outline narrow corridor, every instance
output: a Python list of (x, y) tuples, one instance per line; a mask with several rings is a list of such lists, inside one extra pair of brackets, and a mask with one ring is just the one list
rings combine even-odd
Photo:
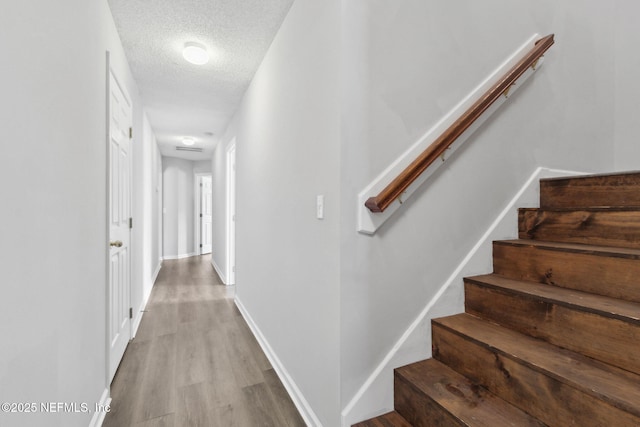
[(111, 411), (107, 416), (103, 425), (107, 427), (141, 426), (174, 427), (200, 426), (249, 427), (253, 426), (296, 427), (305, 425), (289, 396), (234, 303), (234, 287), (226, 287), (219, 281), (208, 255), (164, 262), (135, 339), (130, 342), (112, 385)]

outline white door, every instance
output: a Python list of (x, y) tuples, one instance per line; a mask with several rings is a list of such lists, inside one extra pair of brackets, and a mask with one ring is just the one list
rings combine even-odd
[(227, 214), (227, 239), (228, 281), (227, 285), (235, 285), (236, 255), (236, 150), (234, 142), (230, 147), (227, 153)]
[(111, 71), (109, 77), (109, 103), (108, 107), (109, 119), (108, 141), (109, 163), (109, 235), (110, 241), (108, 273), (109, 277), (108, 316), (109, 362), (108, 366), (110, 382), (114, 376), (131, 336), (130, 289), (130, 201), (131, 141), (132, 111), (131, 103)]
[(200, 206), (201, 211), (200, 215), (201, 221), (201, 225), (200, 229), (201, 235), (201, 254), (206, 254), (211, 253), (212, 249), (212, 176), (201, 176), (201, 193), (200, 197), (201, 201)]

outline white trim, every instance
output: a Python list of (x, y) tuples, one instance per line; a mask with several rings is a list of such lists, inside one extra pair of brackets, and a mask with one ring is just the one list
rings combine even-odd
[[(513, 217), (515, 208), (525, 206), (537, 206), (537, 199), (539, 195), (538, 184), (539, 180), (544, 178), (573, 175), (583, 175), (583, 172), (565, 171), (538, 167), (498, 216), (424, 308), (393, 346), (381, 362), (373, 371), (341, 412), (343, 426), (347, 426), (392, 409), (393, 402), (380, 403), (380, 396), (386, 395), (392, 388), (392, 370), (399, 366), (396, 359), (407, 360), (407, 354), (399, 355), (407, 342), (418, 328), (423, 327), (430, 329), (429, 323), (432, 318), (428, 315), (453, 284), (462, 285), (462, 279), (468, 275), (479, 273), (473, 270), (473, 266), (483, 262), (490, 263), (490, 259), (484, 260), (480, 258), (491, 257), (491, 247), (493, 240), (504, 238), (509, 234), (518, 233), (510, 226), (517, 220)], [(390, 381), (382, 377), (386, 374)], [(376, 404), (384, 407), (371, 407)], [(380, 387), (382, 390), (373, 390)]]
[[(100, 427), (103, 423), (106, 415), (106, 411), (95, 411), (88, 427)], [(112, 400), (109, 393), (109, 389), (105, 388), (100, 399), (98, 403), (99, 406), (105, 408), (110, 405)], [(95, 408), (91, 408), (91, 410), (95, 410)]]
[(542, 64), (544, 58), (540, 58), (535, 69), (530, 67), (514, 84), (509, 90), (508, 95), (502, 96), (491, 105), (447, 150), (442, 161), (437, 161), (427, 168), (405, 191), (402, 196), (389, 205), (385, 211), (380, 213), (372, 213), (364, 205), (368, 198), (380, 192), (421, 153), (435, 141), (439, 136), (467, 110), (532, 48), (541, 36), (534, 34), (472, 91), (430, 129), (415, 143), (389, 166), (358, 194), (357, 201), (357, 231), (364, 234), (374, 234), (378, 228), (402, 206), (402, 202), (408, 199), (438, 168), (442, 166), (455, 150), (461, 146), (470, 135), (482, 125)]
[(194, 256), (198, 256), (198, 253), (194, 252), (191, 252), (191, 253), (175, 255), (163, 256), (162, 260), (173, 260), (182, 259)]
[(322, 427), (321, 423), (302, 393), (295, 383), (278, 357), (275, 353), (262, 333), (238, 297), (236, 295), (235, 303), (257, 340), (291, 398), (307, 426), (316, 427)]
[[(105, 147), (104, 145), (106, 159), (105, 178), (105, 239), (104, 243), (106, 247), (110, 242), (110, 212), (111, 208), (110, 193), (110, 135), (110, 115), (109, 106), (111, 93), (110, 82), (110, 52), (108, 49), (105, 54), (106, 66), (106, 91), (105, 95), (106, 99), (105, 120)], [(110, 384), (109, 372), (110, 358), (110, 341), (109, 337), (110, 319), (110, 276), (111, 272), (110, 263), (110, 252), (107, 248), (105, 251), (105, 281), (104, 286), (105, 308), (105, 326), (104, 331), (105, 337), (105, 384), (107, 391)]]
[(224, 284), (228, 286), (229, 286), (229, 284), (226, 277), (222, 272), (222, 271), (212, 256), (211, 259), (211, 263), (214, 269), (218, 275), (222, 282)]

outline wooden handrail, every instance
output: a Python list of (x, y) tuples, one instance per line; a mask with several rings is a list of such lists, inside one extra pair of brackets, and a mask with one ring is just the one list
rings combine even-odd
[(534, 67), (539, 59), (554, 43), (554, 35), (551, 34), (536, 41), (534, 47), (477, 101), (468, 109), (386, 187), (376, 196), (371, 197), (365, 202), (365, 206), (372, 212), (382, 212), (390, 205), (437, 159), (445, 152), (457, 138), (461, 135), (503, 94), (507, 94), (509, 89), (520, 76), (530, 67)]

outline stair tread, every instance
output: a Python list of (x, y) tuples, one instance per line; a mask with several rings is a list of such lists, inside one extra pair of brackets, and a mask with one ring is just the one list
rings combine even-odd
[(402, 378), (413, 387), (433, 400), (468, 426), (479, 427), (483, 426), (490, 427), (498, 425), (503, 426), (535, 426), (542, 427), (544, 424), (512, 405), (494, 395), (485, 389), (473, 383), (468, 379), (435, 359), (428, 359), (396, 369), (396, 375)]
[(640, 176), (640, 171), (634, 171), (609, 172), (579, 175), (564, 176), (556, 177), (541, 178), (539, 182), (556, 182), (569, 181), (576, 182), (581, 181), (590, 180), (594, 178), (610, 178), (630, 176)]
[(510, 279), (496, 274), (487, 274), (464, 278), (474, 283), (482, 284), (505, 289), (540, 300), (572, 307), (577, 310), (586, 311), (640, 325), (640, 303), (598, 295), (581, 291), (533, 282)]
[(611, 246), (592, 245), (588, 244), (575, 243), (557, 242), (540, 240), (524, 239), (514, 239), (510, 240), (502, 240), (494, 241), (494, 244), (508, 245), (513, 246), (533, 246), (545, 249), (580, 253), (603, 256), (636, 259), (640, 259), (640, 249)]
[(493, 351), (501, 353), (506, 357), (517, 360), (533, 369), (581, 391), (597, 397), (636, 416), (640, 416), (640, 408), (637, 403), (640, 402), (640, 375), (603, 363), (582, 355), (553, 345), (483, 320), (469, 314), (463, 313), (457, 315), (434, 319), (434, 323)]
[(354, 424), (352, 427), (412, 427), (410, 423), (398, 413), (396, 411), (392, 411), (374, 418)]

